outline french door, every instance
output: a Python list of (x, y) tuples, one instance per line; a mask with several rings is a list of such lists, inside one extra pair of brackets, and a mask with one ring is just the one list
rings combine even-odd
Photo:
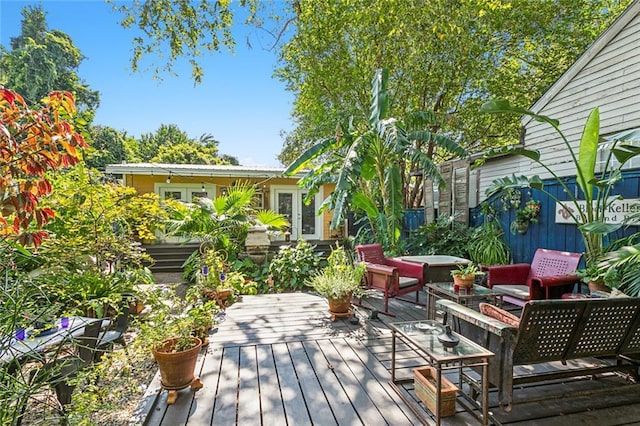
[(322, 239), (322, 217), (317, 214), (319, 206), (321, 194), (316, 194), (308, 205), (303, 202), (307, 192), (295, 187), (272, 187), (274, 196), (272, 198), (274, 211), (285, 216), (291, 225), (290, 231), (292, 240), (296, 240), (301, 238), (307, 240)]

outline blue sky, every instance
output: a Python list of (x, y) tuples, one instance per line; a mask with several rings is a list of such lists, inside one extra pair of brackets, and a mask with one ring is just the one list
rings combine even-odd
[(219, 142), (220, 153), (235, 156), (243, 166), (281, 166), (276, 157), (282, 147), (281, 130), (290, 131), (293, 125), (290, 116), (293, 100), (292, 94), (286, 91), (283, 83), (272, 77), (278, 54), (261, 47), (257, 32), (252, 34), (252, 49), (246, 48), (245, 34), (238, 34), (235, 55), (225, 51), (208, 55), (201, 59), (205, 74), (202, 84), (194, 86), (189, 66), (181, 62), (176, 68), (180, 76), (163, 75), (163, 81), (154, 80), (151, 73), (132, 73), (129, 66), (134, 31), (122, 29), (118, 22), (119, 16), (102, 0), (46, 0), (39, 2), (11, 0), (0, 0), (0, 43), (8, 48), (10, 38), (20, 34), (21, 10), (26, 5), (41, 4), (46, 13), (47, 27), (67, 33), (86, 58), (77, 73), (92, 89), (101, 92), (101, 102), (94, 123), (115, 128), (135, 137), (156, 131), (161, 124), (174, 124), (194, 139), (205, 133), (212, 134)]

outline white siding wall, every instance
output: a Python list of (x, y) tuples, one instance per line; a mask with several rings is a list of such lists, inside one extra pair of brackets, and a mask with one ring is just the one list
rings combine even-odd
[[(608, 135), (640, 126), (640, 3), (635, 3), (629, 11), (631, 19), (620, 29), (618, 21), (607, 31), (618, 32), (597, 52), (588, 51), (574, 66), (581, 66), (563, 87), (552, 87), (532, 109), (537, 112), (559, 120), (561, 129), (576, 152), (581, 136), (584, 124), (591, 110), (596, 107), (600, 108), (601, 135)], [(562, 140), (549, 125), (525, 118), (526, 133), (525, 148), (539, 150), (543, 162), (551, 167), (554, 172), (560, 176), (571, 176), (575, 174), (574, 164)], [(490, 185), (493, 179), (509, 175), (530, 175), (537, 174), (544, 178), (550, 177), (547, 172), (527, 159), (513, 157), (489, 162), (479, 169), (479, 185), (480, 198), (484, 200), (484, 189)], [(640, 164), (632, 163), (629, 167), (639, 167)]]

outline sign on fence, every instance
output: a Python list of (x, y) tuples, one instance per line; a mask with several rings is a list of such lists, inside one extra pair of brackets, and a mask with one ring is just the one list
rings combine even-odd
[[(640, 211), (640, 199), (636, 198), (632, 199), (614, 200), (607, 208), (605, 215), (605, 222), (612, 224), (621, 224), (631, 214)], [(555, 209), (555, 222), (558, 223), (570, 224), (575, 223), (571, 217), (569, 212), (560, 204), (556, 202)], [(575, 203), (568, 201), (564, 203), (568, 209), (572, 212), (575, 210)], [(584, 211), (586, 207), (586, 201), (578, 201), (579, 208)], [(635, 225), (640, 225), (640, 221), (636, 220), (636, 221), (629, 223)]]

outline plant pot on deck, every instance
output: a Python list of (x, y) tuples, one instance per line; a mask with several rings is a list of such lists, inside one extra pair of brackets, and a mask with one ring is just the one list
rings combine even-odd
[(196, 337), (190, 338), (194, 346), (183, 351), (175, 351), (175, 346), (178, 339), (169, 339), (151, 350), (154, 358), (157, 362), (161, 377), (161, 384), (163, 388), (169, 391), (169, 396), (167, 399), (167, 404), (173, 404), (177, 398), (176, 391), (191, 386), (192, 390), (197, 390), (203, 386), (199, 379), (195, 377), (194, 372), (198, 356), (202, 347), (202, 343), (200, 339)]
[(610, 293), (611, 289), (605, 285), (602, 281), (589, 281), (587, 284), (590, 293), (598, 291), (599, 292)]
[(330, 313), (335, 314), (345, 314), (349, 312), (350, 307), (351, 303), (352, 293), (351, 293), (341, 298), (328, 298), (329, 308)]
[[(414, 369), (414, 387), (416, 394), (431, 412), (437, 415), (436, 398), (436, 370), (432, 367), (423, 367)], [(447, 417), (455, 414), (456, 395), (458, 388), (445, 377), (441, 376), (440, 403), (440, 417)]]
[(474, 284), (476, 275), (474, 274), (471, 274), (467, 275), (453, 275), (453, 277), (454, 285), (458, 285), (461, 288), (472, 288)]

